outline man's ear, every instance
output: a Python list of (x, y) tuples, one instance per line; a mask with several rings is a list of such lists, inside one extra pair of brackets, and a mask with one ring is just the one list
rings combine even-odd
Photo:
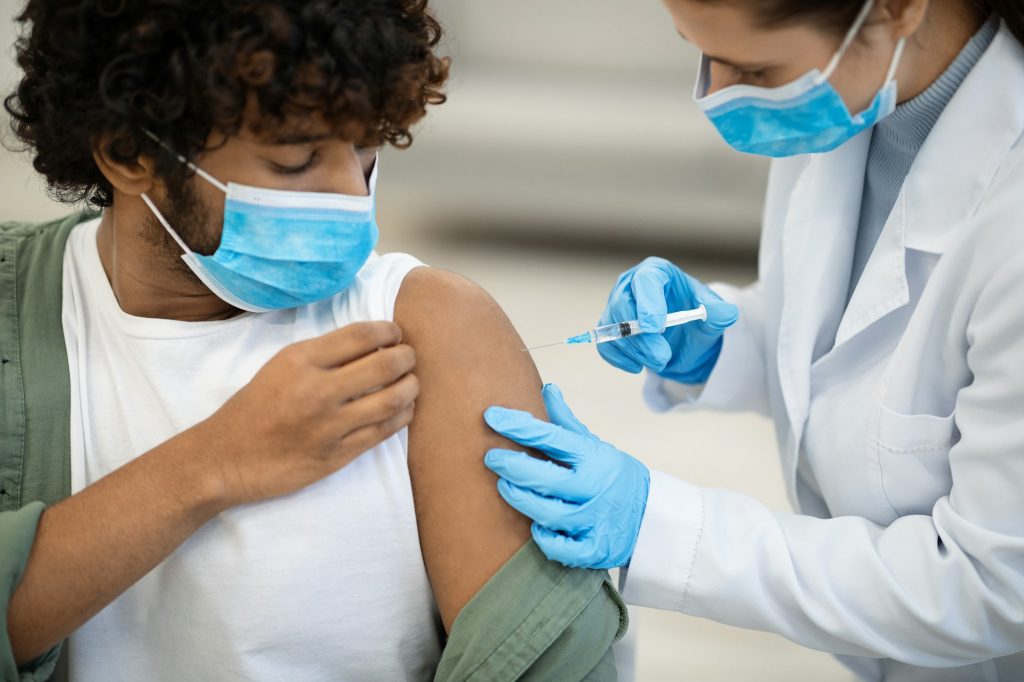
[(116, 191), (131, 196), (152, 192), (155, 182), (155, 165), (152, 159), (141, 155), (129, 162), (121, 161), (113, 152), (119, 144), (119, 139), (105, 137), (96, 142), (93, 147), (93, 158), (100, 171)]

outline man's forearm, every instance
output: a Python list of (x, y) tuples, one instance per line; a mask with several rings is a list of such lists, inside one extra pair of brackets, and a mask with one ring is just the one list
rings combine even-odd
[(209, 441), (203, 437), (200, 429), (192, 429), (165, 443), (43, 513), (23, 577), (10, 602), (7, 619), (12, 648), (19, 665), (40, 656), (78, 628), (167, 557), (178, 546), (225, 507), (217, 479), (211, 475)]

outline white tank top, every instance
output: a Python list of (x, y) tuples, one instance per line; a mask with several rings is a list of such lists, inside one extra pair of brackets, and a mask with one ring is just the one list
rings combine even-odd
[[(442, 628), (421, 557), (407, 462), (407, 435), (404, 431), (371, 450), (333, 476), (291, 496), (229, 510), (208, 523), (164, 561), (70, 638), (70, 673), (74, 682), (267, 680), (430, 680), (440, 656)], [(398, 290), (406, 274), (422, 263), (405, 254), (374, 255), (351, 287), (334, 299), (295, 310), (243, 315), (224, 321), (190, 323), (130, 316), (120, 309), (101, 265), (96, 243), (97, 221), (78, 226), (71, 234), (64, 261), (63, 318), (71, 375), (71, 463), (73, 491), (78, 491), (212, 414), (281, 348), (358, 321), (391, 320)]]

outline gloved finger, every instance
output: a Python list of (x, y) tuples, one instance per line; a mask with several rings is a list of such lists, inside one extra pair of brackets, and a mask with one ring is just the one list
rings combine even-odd
[(498, 490), (503, 499), (512, 507), (535, 522), (552, 530), (559, 531), (572, 535), (583, 532), (588, 529), (581, 521), (578, 514), (580, 508), (579, 505), (555, 498), (546, 497), (529, 490), (513, 485), (504, 479), (498, 481)]
[(703, 324), (708, 328), (718, 333), (721, 333), (736, 323), (739, 317), (739, 311), (736, 306), (721, 299), (710, 301), (704, 304), (707, 311), (707, 319)]
[(639, 342), (643, 343), (645, 357), (644, 362), (645, 366), (657, 373), (663, 371), (672, 359), (673, 353), (673, 348), (667, 339), (662, 334), (647, 334), (643, 338), (631, 339), (629, 341)]
[(646, 333), (659, 333), (664, 331), (668, 309), (668, 303), (666, 299), (666, 287), (671, 279), (665, 269), (666, 265), (663, 261), (651, 259), (638, 267), (631, 284), (637, 307), (637, 318), (640, 322), (641, 330)]
[(554, 462), (538, 459), (525, 453), (500, 449), (492, 449), (485, 456), (485, 465), (503, 479), (519, 488), (525, 489), (546, 497), (560, 499), (579, 504), (590, 497), (583, 494), (572, 469), (560, 466)]
[(637, 307), (629, 281), (616, 286), (609, 298), (608, 302), (599, 320), (598, 324), (603, 326), (609, 324), (637, 319)]
[(663, 336), (659, 333), (646, 333), (646, 334), (629, 337), (602, 345), (609, 345), (616, 346), (645, 366), (654, 369), (660, 369), (671, 357), (670, 350), (666, 357), (662, 350), (659, 339)]
[(707, 320), (693, 326), (713, 336), (719, 336), (725, 330), (737, 322), (739, 314), (737, 307), (721, 298), (715, 291), (705, 284), (688, 276), (690, 285), (696, 293), (697, 300), (704, 305), (707, 311)]
[(564, 395), (556, 384), (550, 383), (543, 386), (542, 395), (549, 418), (552, 423), (572, 431), (578, 434), (592, 437), (593, 435), (589, 430), (574, 414), (565, 401)]
[(628, 354), (616, 344), (611, 343), (597, 345), (598, 352), (605, 361), (617, 368), (632, 374), (638, 374), (643, 371), (644, 365), (636, 359)]
[(580, 560), (583, 555), (582, 543), (566, 535), (555, 532), (535, 522), (531, 528), (531, 533), (535, 542), (548, 559), (572, 568), (590, 568), (585, 565)]
[(526, 412), (494, 406), (487, 409), (484, 415), (485, 420), (492, 430), (507, 438), (524, 446), (542, 451), (555, 459), (574, 465), (593, 449), (593, 437), (589, 438), (551, 423), (540, 420)]

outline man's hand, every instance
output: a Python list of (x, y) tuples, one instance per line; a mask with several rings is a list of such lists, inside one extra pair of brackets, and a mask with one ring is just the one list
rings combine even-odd
[(419, 388), (412, 348), (400, 344), (402, 331), (390, 322), (354, 324), (337, 331), (284, 349), (214, 415), (139, 457), (43, 513), (24, 575), (11, 600), (7, 616), (11, 647), (19, 664), (32, 660), (62, 640), (141, 578), (216, 514), (233, 506), (294, 492), (333, 473), (410, 423)]
[(402, 331), (391, 322), (356, 323), (318, 338), (288, 346), (269, 361), (254, 378), (210, 418), (195, 428), (203, 431), (211, 449), (204, 454), (215, 468), (224, 506), (232, 506), (287, 494), (305, 487), (344, 467), (358, 456), (410, 424), (420, 384), (413, 373), (416, 357), (411, 347), (401, 344)]

